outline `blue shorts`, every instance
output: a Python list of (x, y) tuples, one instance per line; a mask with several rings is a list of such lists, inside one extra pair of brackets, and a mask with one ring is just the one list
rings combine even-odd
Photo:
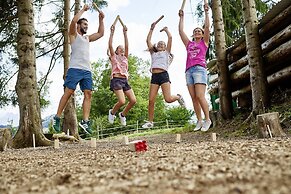
[(202, 84), (208, 85), (207, 84), (207, 72), (206, 68), (203, 67), (199, 65), (196, 65), (191, 67), (186, 71), (185, 75), (186, 77), (186, 81), (187, 85)]
[(76, 90), (76, 87), (79, 82), (80, 88), (82, 91), (87, 90), (92, 90), (92, 74), (90, 71), (86, 70), (79, 69), (73, 68), (69, 68), (67, 72), (64, 84), (64, 87), (66, 87), (73, 90)]

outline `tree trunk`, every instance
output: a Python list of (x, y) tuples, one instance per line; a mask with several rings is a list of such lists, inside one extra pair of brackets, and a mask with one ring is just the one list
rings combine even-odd
[(11, 134), (11, 130), (7, 128), (0, 128), (0, 151), (5, 151), (9, 142), (10, 141), (12, 136)]
[[(62, 129), (66, 134), (69, 129), (70, 136), (71, 135), (72, 135), (79, 139), (78, 129), (76, 112), (75, 101), (75, 94), (73, 94), (68, 101), (66, 106), (64, 110), (64, 117), (63, 122)], [(64, 78), (65, 78), (69, 65), (70, 50), (69, 41), (69, 34), (68, 34), (70, 15), (70, 0), (65, 0), (64, 3), (64, 32), (63, 30), (64, 42), (63, 48), (64, 50), (63, 54), (64, 62)]]
[(264, 113), (265, 109), (269, 104), (269, 99), (267, 91), (267, 81), (266, 76), (263, 70), (263, 64), (262, 51), (259, 36), (258, 23), (255, 6), (255, 0), (242, 0), (243, 14), (245, 27), (246, 41), (248, 56), (248, 61), (250, 69), (250, 80), (252, 91), (252, 105), (253, 113), (255, 116), (259, 114)]
[(221, 113), (223, 118), (226, 119), (231, 119), (233, 114), (232, 101), (230, 87), (230, 79), (228, 67), (226, 61), (226, 46), (225, 35), (223, 19), (222, 11), (221, 2), (220, 0), (215, 0), (217, 1), (213, 1), (213, 14), (214, 22), (215, 42), (216, 52), (218, 68), (219, 85), (220, 107)]
[(280, 125), (279, 118), (279, 113), (277, 112), (271, 112), (273, 113), (269, 113), (258, 115), (257, 116), (257, 124), (259, 131), (259, 137), (265, 137), (263, 138), (272, 137), (279, 137), (286, 136), (286, 135), (283, 131)]
[(42, 129), (40, 107), (39, 96), (37, 91), (36, 70), (35, 45), (35, 38), (34, 19), (33, 4), (32, 0), (18, 0), (17, 3), (18, 14), (19, 30), (17, 36), (17, 54), (19, 58), (19, 68), (16, 86), (16, 92), (18, 96), (18, 99), (20, 114), (19, 128), (13, 140), (12, 145), (13, 147), (18, 148), (28, 147), (32, 146), (32, 134), (35, 134), (36, 146), (42, 146), (53, 145), (49, 140), (48, 141), (42, 133)]

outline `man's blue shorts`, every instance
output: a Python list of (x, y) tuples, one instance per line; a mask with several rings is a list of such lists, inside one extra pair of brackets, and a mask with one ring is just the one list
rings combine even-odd
[(92, 90), (92, 83), (93, 85), (92, 79), (92, 75), (91, 71), (79, 69), (73, 68), (69, 68), (67, 72), (64, 84), (64, 86), (70, 89), (75, 90), (78, 83), (79, 83), (80, 87), (80, 88), (82, 91), (87, 90)]

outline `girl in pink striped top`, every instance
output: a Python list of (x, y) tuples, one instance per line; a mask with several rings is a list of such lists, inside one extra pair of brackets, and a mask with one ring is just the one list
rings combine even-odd
[[(187, 51), (186, 72), (186, 80), (189, 93), (191, 97), (196, 115), (198, 120), (194, 131), (197, 131), (201, 129), (201, 131), (207, 131), (211, 125), (211, 121), (209, 115), (209, 109), (205, 94), (207, 82), (206, 58), (206, 54), (208, 47), (209, 43), (210, 31), (210, 24), (208, 12), (209, 10), (207, 0), (204, 6), (205, 16), (205, 25), (204, 29), (198, 27), (193, 30), (192, 41), (188, 38), (183, 29), (184, 27), (184, 14), (183, 10), (179, 10), (179, 14), (180, 18), (179, 23), (179, 33), (182, 40), (185, 46)], [(203, 111), (205, 118), (205, 122), (202, 119), (201, 109)]]
[(125, 104), (125, 95), (129, 101), (123, 110), (123, 111), (118, 114), (119, 116), (121, 125), (126, 126), (126, 116), (129, 111), (134, 105), (136, 103), (136, 99), (135, 95), (128, 82), (128, 47), (127, 28), (125, 25), (123, 28), (125, 46), (119, 45), (114, 52), (114, 50), (112, 45), (114, 32), (116, 27), (113, 24), (111, 27), (111, 31), (108, 44), (109, 48), (110, 59), (112, 67), (111, 77), (110, 84), (110, 88), (115, 94), (119, 101), (114, 105), (112, 109), (109, 110), (108, 117), (108, 121), (112, 124), (114, 123), (115, 115), (120, 108)]

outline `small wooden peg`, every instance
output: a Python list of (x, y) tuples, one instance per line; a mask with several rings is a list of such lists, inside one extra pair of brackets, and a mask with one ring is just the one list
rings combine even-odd
[(181, 141), (181, 134), (177, 134), (176, 137), (176, 143), (180, 143)]
[(96, 142), (96, 138), (91, 138), (91, 146), (92, 148), (96, 148), (97, 147)]
[(212, 139), (212, 141), (216, 142), (216, 133), (212, 133), (211, 135)]

